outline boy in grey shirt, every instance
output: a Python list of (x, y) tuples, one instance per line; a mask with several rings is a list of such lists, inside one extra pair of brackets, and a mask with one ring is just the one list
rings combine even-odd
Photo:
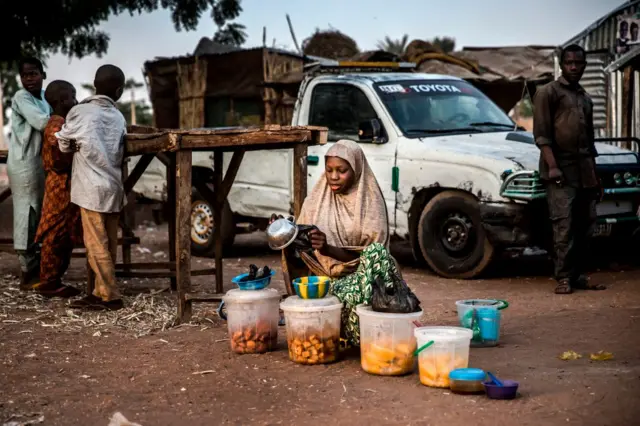
[(71, 202), (80, 206), (85, 245), (89, 263), (96, 277), (94, 293), (72, 303), (71, 308), (101, 309), (116, 310), (124, 306), (116, 283), (115, 270), (119, 214), (125, 203), (124, 189), (122, 179), (122, 165), (124, 154), (124, 137), (126, 133), (126, 122), (115, 103), (122, 95), (124, 89), (125, 77), (121, 69), (112, 65), (104, 65), (97, 70), (94, 82), (97, 94), (86, 99), (72, 109), (67, 116), (67, 121), (56, 135), (62, 152), (76, 151), (73, 161), (71, 184)]

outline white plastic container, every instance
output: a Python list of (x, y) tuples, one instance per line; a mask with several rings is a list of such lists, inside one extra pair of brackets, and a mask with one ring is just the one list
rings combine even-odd
[(358, 305), (355, 310), (359, 317), (360, 331), (361, 366), (364, 371), (371, 374), (387, 376), (394, 376), (408, 374), (414, 370), (415, 364), (414, 352), (416, 348), (416, 338), (414, 334), (415, 326), (412, 322), (419, 319), (423, 312), (403, 314), (374, 312), (370, 306)]
[(234, 289), (227, 292), (223, 298), (227, 311), (227, 317), (228, 331), (231, 343), (231, 349), (239, 354), (263, 353), (275, 349), (277, 342), (277, 333), (279, 318), (279, 303), (281, 296), (277, 290), (268, 288), (260, 290), (246, 290)]
[(323, 364), (336, 361), (338, 356), (340, 334), (342, 302), (334, 295), (319, 299), (302, 299), (297, 296), (290, 296), (279, 305), (285, 316), (289, 357), (294, 362), (308, 365)]
[(460, 327), (422, 327), (414, 329), (418, 350), (430, 341), (435, 342), (420, 352), (418, 358), (420, 380), (423, 385), (433, 387), (450, 388), (449, 374), (453, 369), (468, 368), (470, 344), (473, 333), (468, 329)]

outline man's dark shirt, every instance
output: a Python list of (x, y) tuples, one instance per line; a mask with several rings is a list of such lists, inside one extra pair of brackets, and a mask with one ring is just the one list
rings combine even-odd
[[(533, 131), (536, 144), (540, 147), (547, 145), (551, 147), (558, 167), (562, 172), (566, 183), (572, 186), (589, 188), (598, 186), (598, 182), (595, 172), (595, 157), (598, 155), (594, 144), (593, 115), (593, 102), (580, 85), (571, 86), (564, 77), (560, 78), (538, 89), (534, 97), (534, 116)], [(541, 153), (539, 165), (539, 171), (542, 179), (548, 180), (549, 167)]]

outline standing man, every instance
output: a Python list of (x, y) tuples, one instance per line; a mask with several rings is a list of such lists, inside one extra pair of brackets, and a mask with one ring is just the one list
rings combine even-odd
[(18, 90), (12, 99), (11, 110), (11, 133), (7, 163), (7, 167), (13, 203), (13, 230), (14, 248), (18, 254), (21, 268), (21, 290), (31, 290), (39, 281), (40, 265), (38, 247), (34, 240), (39, 222), (43, 198), (45, 177), (41, 157), (42, 133), (49, 119), (51, 109), (44, 97), (43, 81), (46, 77), (42, 64), (37, 58), (27, 58), (20, 61), (19, 68), (20, 79), (23, 89)]
[(560, 57), (562, 75), (556, 80), (538, 89), (534, 99), (534, 133), (535, 141), (541, 152), (539, 166), (540, 175), (546, 184), (550, 218), (552, 222), (555, 258), (556, 294), (570, 294), (575, 289), (602, 290), (604, 286), (591, 283), (587, 276), (583, 274), (588, 254), (587, 245), (592, 233), (596, 217), (596, 203), (601, 194), (600, 185), (595, 169), (595, 158), (597, 154), (594, 143), (593, 116), (593, 103), (579, 83), (586, 66), (586, 54), (582, 47), (574, 44), (563, 48)]

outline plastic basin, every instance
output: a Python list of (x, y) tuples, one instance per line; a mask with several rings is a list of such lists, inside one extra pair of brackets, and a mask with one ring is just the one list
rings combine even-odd
[(342, 303), (334, 296), (318, 299), (302, 299), (297, 296), (290, 296), (279, 305), (285, 316), (288, 350), (290, 360), (300, 364), (309, 365), (326, 364), (337, 360), (338, 356), (340, 334)]
[(473, 331), (473, 337), (471, 343), (471, 347), (490, 347), (495, 346), (499, 343), (501, 318), (502, 317), (501, 310), (506, 308), (509, 304), (505, 301), (496, 299), (469, 299), (467, 300), (461, 300), (456, 302), (457, 311), (460, 325)]
[(227, 313), (227, 324), (232, 350), (239, 354), (263, 353), (275, 349), (277, 344), (277, 333), (279, 318), (279, 302), (281, 297), (278, 291), (274, 289), (250, 290), (233, 289), (227, 292), (223, 298), (224, 303)]
[(271, 279), (276, 273), (274, 270), (271, 270), (269, 275), (265, 277), (256, 280), (248, 281), (241, 281), (245, 278), (250, 274), (246, 273), (237, 276), (232, 279), (232, 282), (238, 286), (242, 290), (258, 290), (263, 289), (269, 286)]
[(313, 276), (303, 277), (292, 280), (292, 284), (297, 296), (303, 299), (318, 299), (326, 296), (330, 287), (331, 277)]
[(519, 385), (519, 383), (515, 381), (509, 380), (502, 380), (503, 386), (499, 386), (492, 382), (484, 382), (485, 391), (487, 395), (490, 399), (507, 400), (516, 398)]
[(472, 331), (466, 328), (456, 327), (436, 326), (438, 327), (421, 327), (414, 330), (418, 348), (431, 341), (435, 343), (420, 352), (418, 356), (419, 374), (421, 383), (426, 386), (444, 388), (450, 388), (449, 374), (452, 370), (468, 367), (469, 359), (470, 342), (472, 337)]
[(414, 370), (415, 366), (414, 352), (416, 348), (416, 338), (414, 334), (415, 325), (412, 323), (421, 317), (422, 311), (406, 314), (401, 314), (374, 312), (370, 306), (358, 305), (356, 311), (359, 317), (360, 333), (361, 367), (365, 372), (376, 375), (393, 376), (408, 374)]

